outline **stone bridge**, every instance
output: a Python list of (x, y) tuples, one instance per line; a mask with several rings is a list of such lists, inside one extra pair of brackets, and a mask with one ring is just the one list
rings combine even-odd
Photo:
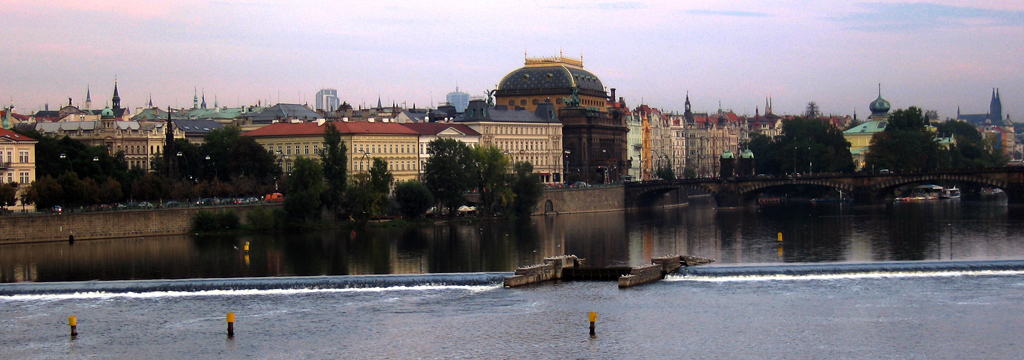
[(1008, 167), (1002, 168), (959, 170), (948, 170), (929, 172), (912, 172), (881, 174), (813, 174), (796, 177), (767, 177), (724, 179), (684, 179), (669, 181), (655, 181), (628, 183), (624, 186), (625, 207), (630, 208), (647, 206), (648, 202), (670, 191), (684, 189), (713, 195), (720, 206), (731, 207), (754, 202), (761, 190), (778, 186), (807, 185), (822, 186), (840, 190), (853, 195), (856, 201), (863, 203), (876, 203), (882, 201), (898, 187), (915, 183), (941, 181), (975, 183), (1003, 189), (1008, 197), (1010, 203), (1020, 204), (1024, 203), (1024, 167)]

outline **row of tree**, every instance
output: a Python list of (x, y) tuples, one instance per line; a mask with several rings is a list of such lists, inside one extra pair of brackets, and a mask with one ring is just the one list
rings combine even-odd
[[(1009, 159), (971, 124), (962, 121), (948, 120), (929, 128), (927, 118), (918, 107), (893, 111), (884, 130), (873, 136), (865, 158), (864, 170), (881, 170), (908, 171), (946, 169), (961, 169), (1005, 166)], [(779, 174), (813, 172), (854, 172), (855, 166), (850, 150), (851, 144), (845, 139), (841, 130), (817, 119), (799, 117), (783, 121), (781, 134), (774, 137), (756, 134), (739, 147), (751, 149), (755, 156), (755, 168), (758, 173), (769, 174)], [(940, 138), (954, 138), (947, 146), (940, 145)], [(694, 175), (690, 170), (686, 172), (687, 177)]]
[(430, 156), (424, 166), (423, 182), (412, 180), (396, 183), (392, 189), (394, 180), (385, 159), (375, 158), (367, 172), (354, 174), (347, 179), (347, 148), (341, 140), (341, 135), (332, 124), (327, 124), (324, 135), (324, 147), (319, 154), (320, 162), (302, 156), (295, 160), (293, 171), (288, 178), (285, 208), (290, 226), (301, 226), (315, 221), (325, 213), (362, 224), (373, 218), (394, 211), (408, 218), (419, 218), (432, 208), (453, 217), (466, 200), (464, 194), (476, 189), (480, 199), (477, 208), (485, 217), (501, 211), (528, 215), (536, 204), (543, 190), (540, 180), (533, 172), (530, 163), (517, 163), (512, 167), (508, 158), (499, 148), (491, 146), (473, 147), (454, 139), (436, 139), (428, 144), (427, 151)]
[[(490, 216), (496, 212), (530, 214), (544, 189), (528, 162), (512, 164), (504, 152), (494, 146), (472, 147), (454, 139), (439, 139), (429, 143), (428, 152), (432, 155), (424, 166), (424, 182), (408, 181), (395, 184), (385, 159), (375, 158), (369, 171), (348, 177), (348, 153), (340, 133), (332, 124), (327, 124), (324, 135), (324, 148), (317, 154), (319, 162), (310, 157), (297, 157), (290, 174), (283, 174), (274, 154), (233, 127), (211, 131), (200, 146), (184, 140), (176, 140), (168, 157), (156, 153), (151, 160), (151, 171), (127, 167), (123, 151), (110, 157), (103, 146), (90, 147), (67, 137), (59, 139), (32, 133), (25, 134), (37, 139), (37, 170), (37, 178), (22, 195), (21, 201), (45, 209), (57, 204), (70, 208), (126, 201), (156, 201), (221, 196), (249, 196), (278, 191), (286, 194), (285, 212), (289, 226), (302, 226), (320, 218), (324, 213), (361, 223), (393, 211), (411, 218), (419, 217), (432, 208), (452, 216), (465, 201), (464, 194), (475, 190), (480, 196), (478, 208), (482, 214)], [(0, 187), (0, 205), (15, 204), (16, 185)]]

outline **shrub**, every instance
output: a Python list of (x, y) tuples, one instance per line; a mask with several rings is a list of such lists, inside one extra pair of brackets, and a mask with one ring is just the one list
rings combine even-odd
[(274, 214), (269, 210), (261, 206), (256, 206), (256, 207), (248, 211), (246, 217), (250, 225), (257, 230), (269, 230), (274, 228), (275, 222)]
[(207, 210), (199, 210), (193, 219), (192, 226), (192, 230), (198, 232), (204, 232), (221, 230), (226, 229), (233, 229), (237, 228), (240, 221), (238, 215), (233, 211), (227, 210), (219, 212), (215, 212)]
[(219, 226), (219, 220), (217, 215), (215, 212), (207, 210), (199, 210), (196, 214), (192, 222), (192, 230), (200, 232), (211, 231), (217, 230)]

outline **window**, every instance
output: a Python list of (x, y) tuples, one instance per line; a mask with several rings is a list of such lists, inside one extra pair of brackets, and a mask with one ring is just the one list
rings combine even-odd
[(19, 162), (24, 163), (29, 163), (29, 152), (27, 151), (20, 151), (19, 154)]
[(515, 104), (515, 100), (509, 100), (509, 106), (514, 106)]
[(527, 101), (526, 99), (522, 99), (520, 102), (521, 106), (525, 106), (527, 105)]
[(533, 99), (532, 102), (533, 105), (537, 105), (539, 102), (537, 99)]
[(305, 155), (309, 155), (310, 153), (309, 149), (309, 145), (305, 145), (304, 148), (304, 153)]
[(292, 148), (290, 145), (286, 147), (286, 155), (291, 155), (292, 153)]

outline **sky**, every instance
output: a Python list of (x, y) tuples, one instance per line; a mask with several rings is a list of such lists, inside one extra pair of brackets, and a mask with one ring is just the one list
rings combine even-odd
[(494, 88), (506, 74), (524, 65), (524, 56), (582, 56), (585, 65), (632, 108), (642, 103), (668, 111), (682, 112), (687, 92), (696, 111), (716, 111), (720, 107), (751, 116), (771, 96), (776, 114), (799, 114), (814, 100), (825, 114), (868, 116), (868, 104), (880, 94), (897, 109), (913, 106), (938, 111), (941, 118), (955, 117), (958, 106), (965, 113), (987, 113), (993, 87), (1000, 89), (1004, 114), (1024, 121), (1024, 1), (983, 1), (936, 0), (927, 2), (893, 1), (600, 1), (314, 1), (224, 0), (218, 1), (0, 0), (4, 15), (0, 27), (0, 104), (13, 103), (18, 113), (31, 113), (47, 104), (54, 110), (71, 100), (82, 106), (87, 87), (91, 90), (94, 109), (108, 104), (116, 78), (123, 107), (134, 109), (150, 101), (161, 107), (191, 107), (194, 91), (204, 94), (209, 105), (234, 106), (262, 103), (314, 103), (314, 94), (321, 88), (337, 88), (341, 100), (357, 106), (395, 103), (421, 107), (444, 101), (445, 94), (458, 88), (474, 97)]

